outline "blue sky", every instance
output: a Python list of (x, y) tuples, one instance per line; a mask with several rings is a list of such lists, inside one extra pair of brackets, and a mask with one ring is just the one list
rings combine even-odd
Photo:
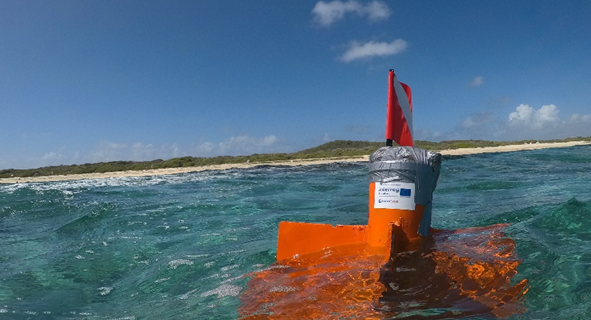
[(295, 1), (254, 0), (250, 1), (203, 0), (195, 1), (80, 1), (76, 0), (40, 1), (0, 0), (0, 136), (0, 169), (119, 160), (149, 160), (186, 156), (206, 156), (298, 151), (337, 139), (382, 141), (384, 136), (388, 69), (393, 68), (400, 80), (413, 89), (415, 138), (425, 140), (476, 139), (499, 140), (548, 139), (591, 135), (591, 1), (583, 1)]

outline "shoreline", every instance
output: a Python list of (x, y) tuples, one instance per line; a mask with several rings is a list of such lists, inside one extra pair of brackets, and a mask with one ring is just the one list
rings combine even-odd
[[(100, 173), (95, 173), (30, 177), (0, 178), (0, 184), (30, 183), (39, 182), (48, 182), (74, 180), (89, 179), (99, 179), (123, 177), (134, 177), (166, 175), (213, 170), (220, 170), (250, 168), (260, 166), (301, 166), (322, 164), (344, 162), (367, 162), (369, 159), (369, 154), (365, 156), (359, 156), (343, 158), (308, 159), (280, 161), (274, 161), (258, 163), (241, 163), (214, 165), (195, 167), (187, 167), (143, 170), (135, 171), (124, 171)], [(572, 141), (568, 142), (511, 145), (492, 147), (467, 148), (443, 150), (439, 151), (442, 155), (465, 155), (522, 151), (555, 148), (560, 148), (591, 144), (589, 141)]]

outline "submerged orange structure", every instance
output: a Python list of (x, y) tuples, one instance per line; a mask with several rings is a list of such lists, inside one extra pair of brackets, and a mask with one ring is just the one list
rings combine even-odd
[(404, 233), (399, 227), (394, 227), (394, 245), (386, 259), (366, 245), (358, 244), (339, 246), (283, 260), (263, 270), (252, 274), (246, 289), (240, 297), (242, 304), (239, 311), (242, 320), (267, 319), (447, 319), (477, 316), (488, 318), (504, 318), (524, 312), (523, 300), (527, 291), (527, 279), (514, 281), (519, 263), (514, 254), (515, 243), (503, 233), (504, 224), (487, 227), (435, 232), (421, 243), (405, 243)]
[[(412, 146), (412, 105), (409, 87), (399, 82), (391, 69), (389, 78), (386, 146), (371, 154), (369, 164), (369, 209), (367, 225), (337, 225), (282, 221), (279, 225), (277, 252), (277, 263), (264, 270), (254, 273), (241, 297), (242, 305), (239, 310), (242, 319), (444, 319), (477, 315), (503, 318), (525, 310), (521, 302), (527, 290), (527, 278), (513, 282), (519, 262), (514, 253), (515, 243), (503, 233), (506, 225), (445, 231), (433, 230), (431, 226), (431, 211), (432, 195), (438, 180), (441, 162), (441, 154)], [(395, 140), (401, 147), (391, 146)]]

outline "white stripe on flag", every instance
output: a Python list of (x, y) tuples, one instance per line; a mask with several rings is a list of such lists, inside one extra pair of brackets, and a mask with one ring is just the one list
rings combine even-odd
[(403, 88), (398, 81), (396, 75), (394, 75), (394, 84), (395, 92), (397, 97), (408, 126), (413, 139), (414, 141), (413, 121), (412, 114), (409, 103), (406, 93)]

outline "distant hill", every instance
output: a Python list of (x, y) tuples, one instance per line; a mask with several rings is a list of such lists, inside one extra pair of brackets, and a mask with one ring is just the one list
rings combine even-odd
[(370, 154), (381, 147), (385, 145), (384, 142), (353, 141), (349, 140), (336, 140), (334, 141), (328, 142), (318, 146), (293, 153), (292, 154), (296, 156), (300, 156), (306, 158), (310, 156), (323, 158), (324, 157), (352, 156), (365, 155)]
[[(160, 159), (149, 161), (118, 161), (94, 163), (89, 163), (78, 165), (69, 165), (51, 166), (34, 169), (12, 169), (0, 170), (0, 178), (44, 176), (57, 175), (114, 172), (121, 171), (187, 167), (234, 163), (243, 163), (247, 161), (254, 163), (265, 163), (273, 161), (280, 161), (300, 159), (329, 158), (337, 158), (368, 155), (386, 144), (382, 142), (356, 141), (345, 140), (336, 140), (311, 148), (292, 153), (255, 154), (246, 156), (220, 156), (207, 158), (190, 156), (165, 160)], [(415, 140), (416, 147), (437, 151), (452, 149), (485, 147), (520, 144), (536, 142), (539, 140), (530, 140), (501, 142), (481, 140), (457, 140), (434, 142)], [(558, 140), (547, 140), (538, 142), (563, 142), (583, 140), (590, 141), (591, 137), (577, 137)]]

